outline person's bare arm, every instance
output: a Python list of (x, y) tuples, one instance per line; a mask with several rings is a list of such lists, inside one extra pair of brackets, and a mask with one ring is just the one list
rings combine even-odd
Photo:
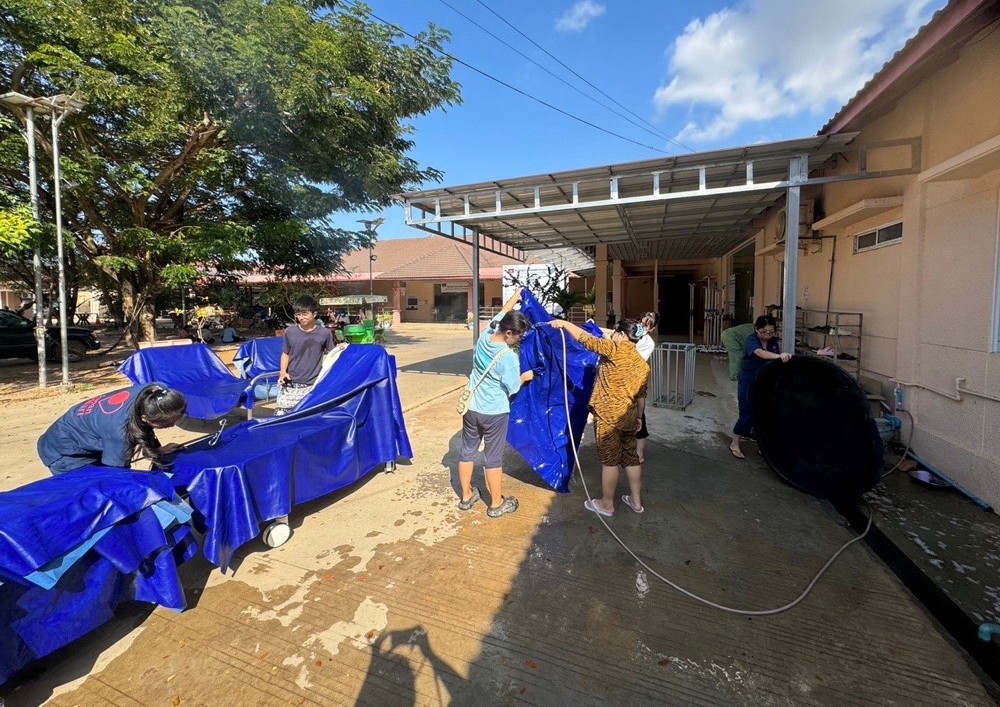
[(561, 319), (553, 319), (549, 324), (556, 329), (563, 329), (571, 336), (578, 341), (582, 338), (580, 337), (588, 333), (586, 331), (569, 321)]
[(786, 362), (791, 358), (791, 354), (787, 353), (774, 353), (758, 347), (753, 353), (758, 357), (765, 360), (781, 360), (782, 362)]
[(521, 300), (523, 288), (517, 288), (501, 309), (499, 316), (502, 316), (511, 311)]
[(287, 369), (289, 361), (289, 354), (284, 352), (281, 354), (278, 380), (278, 384), (280, 385), (285, 383), (287, 378), (288, 378)]

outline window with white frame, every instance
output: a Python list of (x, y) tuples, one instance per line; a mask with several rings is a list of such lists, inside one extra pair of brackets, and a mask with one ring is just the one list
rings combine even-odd
[(898, 243), (902, 240), (903, 228), (902, 222), (897, 222), (855, 235), (854, 244), (854, 252), (858, 253), (867, 251)]

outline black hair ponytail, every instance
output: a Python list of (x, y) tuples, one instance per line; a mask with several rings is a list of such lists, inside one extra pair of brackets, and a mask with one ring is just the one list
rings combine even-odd
[(638, 342), (642, 338), (638, 334), (639, 323), (630, 319), (621, 319), (614, 327), (615, 331), (625, 334), (632, 343)]
[(182, 393), (156, 385), (151, 385), (146, 387), (138, 394), (126, 427), (126, 440), (134, 457), (137, 447), (142, 456), (150, 459), (154, 465), (158, 465), (160, 444), (153, 428), (147, 421), (160, 425), (172, 425), (186, 412), (187, 404)]

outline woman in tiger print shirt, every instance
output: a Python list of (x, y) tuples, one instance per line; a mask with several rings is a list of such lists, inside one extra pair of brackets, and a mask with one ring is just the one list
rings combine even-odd
[(645, 333), (644, 327), (634, 321), (626, 319), (619, 322), (608, 338), (596, 338), (568, 321), (554, 320), (550, 323), (554, 328), (563, 329), (589, 350), (599, 354), (601, 359), (589, 407), (593, 414), (598, 456), (602, 465), (602, 497), (585, 503), (585, 509), (607, 516), (612, 516), (620, 466), (625, 467), (630, 493), (622, 496), (622, 501), (637, 514), (644, 511), (641, 501), (641, 465), (637, 451), (635, 433), (639, 429), (650, 371), (648, 364), (637, 351), (635, 344)]

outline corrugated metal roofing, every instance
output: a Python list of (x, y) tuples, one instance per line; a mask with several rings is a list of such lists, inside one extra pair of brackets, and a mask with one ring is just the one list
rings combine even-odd
[[(807, 155), (810, 171), (819, 168), (832, 155), (843, 150), (855, 134), (837, 134), (552, 173), (405, 193), (399, 197), (410, 204), (410, 225), (424, 217), (437, 223), (450, 222), (477, 229), (483, 235), (546, 260), (542, 254), (553, 248), (589, 249), (606, 244), (613, 259), (698, 259), (722, 256), (754, 232), (753, 221), (785, 194), (791, 157)], [(752, 182), (748, 180), (747, 163), (752, 163)], [(497, 211), (498, 191), (502, 209)]]

